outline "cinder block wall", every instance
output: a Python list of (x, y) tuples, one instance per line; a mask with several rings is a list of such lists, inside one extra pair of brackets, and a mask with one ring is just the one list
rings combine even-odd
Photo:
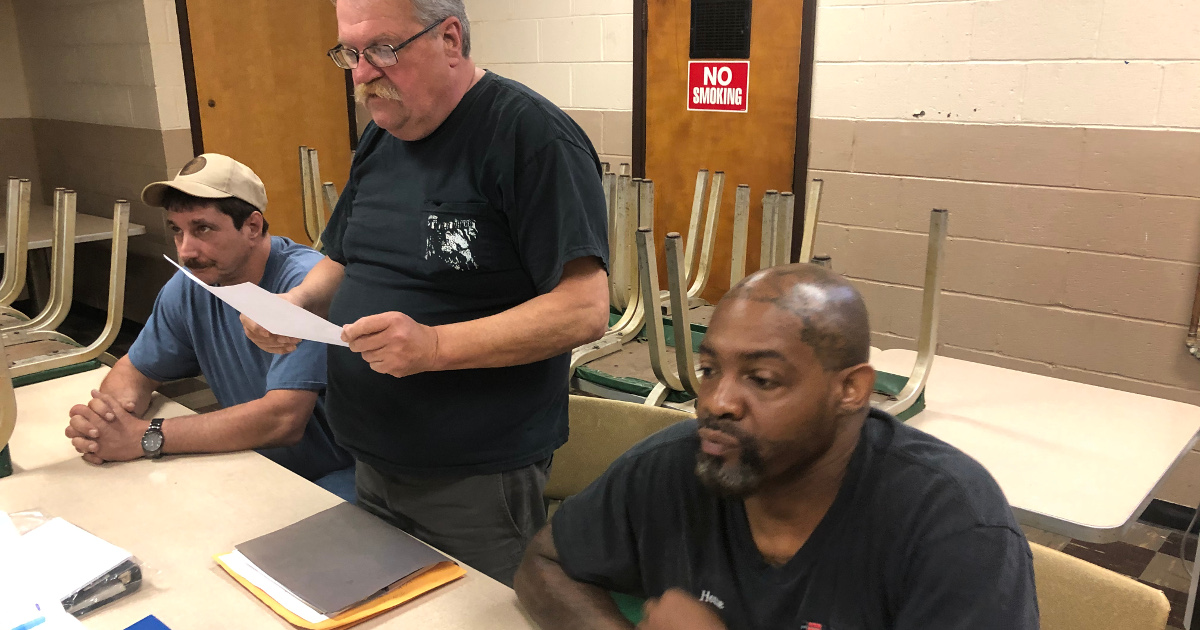
[(632, 150), (632, 0), (466, 0), (472, 28), (472, 57), (481, 66), (531, 87), (570, 114), (588, 134), (602, 160), (617, 164), (630, 161)]
[(810, 174), (826, 181), (816, 248), (833, 256), (834, 269), (853, 278), (869, 299), (876, 345), (912, 348), (916, 333), (929, 209), (940, 206), (951, 211), (940, 341), (941, 354), (1176, 400), (1200, 403), (1200, 363), (1183, 348), (1200, 256), (1200, 5), (1190, 0), (1144, 3), (1129, 0), (997, 0), (903, 3), (866, 0), (821, 0), (818, 11)]
[[(140, 190), (146, 183), (172, 176), (192, 155), (189, 121), (174, 0), (107, 0), (85, 3), (63, 0), (14, 3), (14, 30), (19, 40), (19, 54), (10, 57), (23, 69), (42, 202), (50, 202), (52, 188), (61, 186), (78, 191), (78, 211), (110, 218), (114, 201), (120, 197), (132, 201), (131, 221), (146, 226), (146, 235), (131, 238), (126, 297), (126, 317), (144, 321), (156, 294), (173, 269), (160, 256), (174, 253), (173, 241), (165, 229), (161, 210), (140, 203)], [(96, 243), (77, 247), (75, 299), (102, 308), (106, 305), (108, 244)]]
[(40, 201), (40, 184), (27, 85), (24, 70), (20, 62), (21, 48), (17, 33), (15, 17), (12, 0), (0, 0), (0, 59), (7, 60), (0, 64), (0, 182), (6, 182), (9, 177), (29, 178), (33, 181), (33, 200)]

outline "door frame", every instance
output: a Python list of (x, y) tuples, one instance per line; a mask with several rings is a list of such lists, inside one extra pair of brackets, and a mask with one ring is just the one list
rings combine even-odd
[(188, 108), (193, 150), (193, 155), (199, 155), (204, 153), (201, 123), (190, 29), (186, 0), (175, 0), (178, 27)]
[[(796, 112), (796, 146), (793, 161), (793, 176), (792, 189), (796, 197), (796, 213), (793, 225), (791, 260), (798, 260), (803, 235), (805, 211), (811, 118), (811, 105), (815, 55), (816, 0), (803, 0), (802, 15), (800, 61)], [(648, 5), (651, 0), (634, 0), (633, 21), (633, 49), (632, 176), (645, 178), (646, 138), (646, 59), (648, 28)]]

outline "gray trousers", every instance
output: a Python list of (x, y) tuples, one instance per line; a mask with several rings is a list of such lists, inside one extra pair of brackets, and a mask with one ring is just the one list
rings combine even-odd
[(501, 473), (466, 477), (438, 477), (398, 476), (384, 473), (361, 461), (357, 462), (355, 480), (359, 506), (460, 561), (511, 587), (527, 543), (547, 520), (543, 494), (550, 467), (550, 458), (526, 467)]

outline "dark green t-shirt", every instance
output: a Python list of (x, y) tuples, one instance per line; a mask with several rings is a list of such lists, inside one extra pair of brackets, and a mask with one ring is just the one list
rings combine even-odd
[[(345, 275), (332, 301), (330, 320), (341, 326), (380, 312), (399, 311), (428, 326), (455, 323), (494, 315), (551, 291), (559, 282), (565, 262), (594, 255), (607, 263), (606, 212), (598, 158), (586, 135), (571, 118), (547, 100), (520, 84), (488, 72), (464, 97), (444, 123), (428, 137), (414, 142), (401, 141), (372, 123), (365, 130), (351, 168), (350, 178), (323, 236), (327, 256), (345, 266)], [(358, 353), (331, 345), (326, 407), (337, 441), (363, 461), (388, 473), (427, 475), (488, 474), (518, 468), (546, 458), (567, 439), (568, 354), (521, 366), (423, 373), (399, 379), (373, 371)]]

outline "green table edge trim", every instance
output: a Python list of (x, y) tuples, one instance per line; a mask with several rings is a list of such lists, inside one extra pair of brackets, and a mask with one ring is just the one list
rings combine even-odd
[[(875, 392), (894, 397), (900, 393), (908, 382), (910, 377), (883, 372), (877, 372), (874, 387)], [(916, 400), (907, 410), (906, 410), (895, 417), (903, 423), (925, 409), (925, 403), (924, 390)]]
[(609, 592), (620, 611), (628, 621), (636, 626), (642, 620), (644, 599), (639, 597), (615, 592)]
[[(701, 324), (693, 323), (690, 326), (692, 333), (692, 340), (693, 350), (697, 350), (707, 331), (707, 326)], [(664, 342), (667, 347), (675, 347), (674, 327), (671, 318), (663, 317), (664, 337)], [(610, 327), (616, 324), (622, 316), (619, 314), (610, 314), (610, 318), (609, 323)], [(638, 335), (637, 339), (643, 341), (647, 340), (644, 328)]]
[(43, 371), (13, 378), (12, 381), (14, 388), (43, 382), (94, 370), (102, 366), (100, 360), (92, 360), (84, 362)]
[[(633, 377), (619, 377), (585, 366), (581, 366), (576, 369), (576, 376), (587, 381), (625, 393), (645, 397), (649, 395), (654, 385), (647, 381)], [(691, 395), (684, 392), (671, 391), (665, 401), (676, 403), (682, 403), (694, 399)]]

